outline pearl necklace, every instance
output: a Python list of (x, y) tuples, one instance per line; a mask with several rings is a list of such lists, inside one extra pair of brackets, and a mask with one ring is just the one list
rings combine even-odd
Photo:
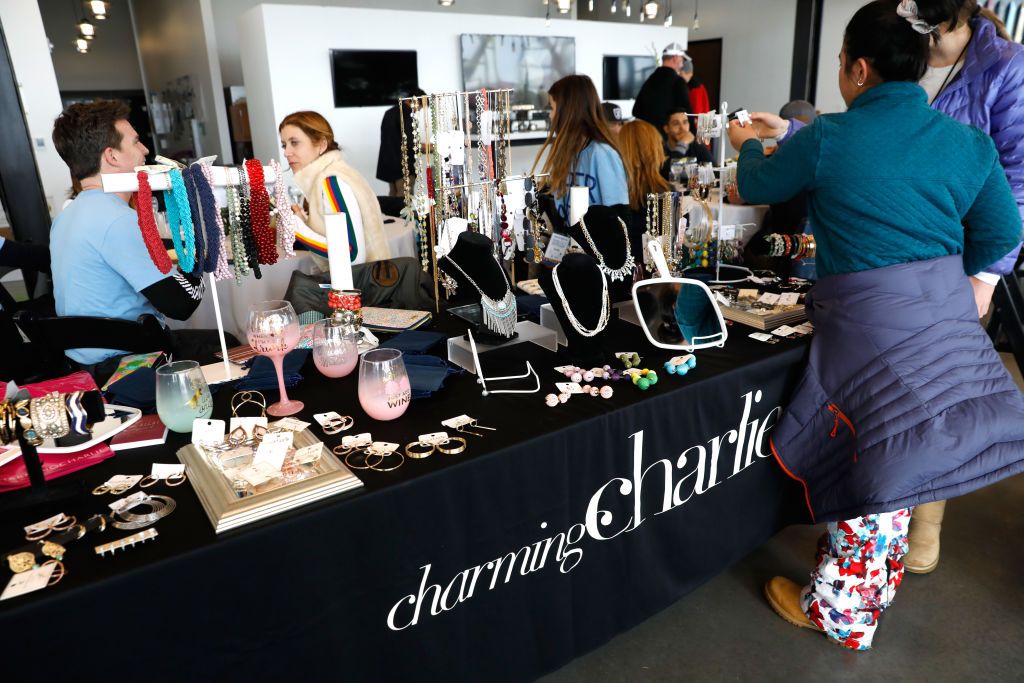
[(449, 255), (445, 258), (475, 287), (481, 297), (481, 304), (484, 325), (491, 331), (508, 338), (514, 334), (517, 320), (517, 309), (515, 296), (506, 281), (506, 293), (500, 300), (496, 300), (486, 295), (483, 291), (475, 282)]
[(610, 278), (613, 282), (625, 280), (627, 276), (631, 274), (635, 266), (635, 262), (631, 250), (627, 227), (622, 219), (618, 218), (620, 224), (622, 229), (625, 242), (626, 256), (624, 263), (620, 268), (613, 270), (606, 265), (604, 257), (597, 248), (585, 224), (582, 215), (579, 222), (584, 236), (598, 262), (598, 266), (602, 272)]
[(552, 269), (552, 281), (557, 294), (562, 304), (565, 314), (575, 331), (585, 337), (594, 337), (606, 328), (610, 317), (610, 305), (607, 279), (602, 275), (601, 279), (602, 283), (602, 309), (600, 318), (596, 327), (592, 331), (586, 328), (576, 318), (571, 309), (562, 289), (557, 275), (557, 271), (561, 264)]

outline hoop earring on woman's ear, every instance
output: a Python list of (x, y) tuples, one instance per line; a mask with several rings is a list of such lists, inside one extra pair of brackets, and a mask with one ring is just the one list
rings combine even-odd
[(857, 84), (858, 87), (863, 87), (864, 85), (864, 81), (862, 80), (863, 81), (858, 81)]

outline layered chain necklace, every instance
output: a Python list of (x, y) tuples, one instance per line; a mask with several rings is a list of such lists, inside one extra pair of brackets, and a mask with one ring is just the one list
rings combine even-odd
[(585, 327), (578, 321), (571, 309), (562, 289), (557, 275), (557, 271), (561, 264), (552, 269), (552, 281), (556, 292), (561, 302), (567, 318), (576, 332), (585, 337), (594, 337), (606, 328), (610, 318), (610, 304), (607, 280), (602, 275), (602, 308), (600, 318), (596, 327), (592, 330)]
[(621, 267), (614, 270), (606, 265), (604, 257), (597, 248), (585, 224), (583, 217), (580, 217), (580, 224), (584, 237), (596, 257), (599, 269), (613, 281), (622, 281), (632, 274), (635, 265), (635, 261), (631, 249), (627, 227), (622, 219), (618, 217), (618, 220), (622, 229), (625, 242), (626, 256), (625, 260)]
[(448, 255), (447, 259), (466, 279), (480, 293), (484, 324), (490, 331), (507, 338), (514, 334), (517, 320), (517, 309), (515, 297), (509, 285), (506, 280), (506, 293), (499, 301), (488, 296), (462, 268)]

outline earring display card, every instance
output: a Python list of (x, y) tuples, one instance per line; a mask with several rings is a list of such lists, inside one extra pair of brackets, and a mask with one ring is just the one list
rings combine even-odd
[(13, 576), (0, 596), (0, 600), (4, 600), (45, 588), (49, 583), (50, 579), (56, 568), (57, 564), (46, 564), (25, 572), (18, 573)]

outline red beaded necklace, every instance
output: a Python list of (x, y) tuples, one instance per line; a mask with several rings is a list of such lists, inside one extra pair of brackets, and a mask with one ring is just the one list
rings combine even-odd
[(249, 180), (250, 192), (250, 222), (257, 246), (260, 264), (275, 264), (278, 259), (274, 232), (270, 225), (270, 214), (269, 195), (266, 189), (262, 163), (256, 159), (245, 160), (245, 168)]
[(172, 263), (159, 235), (152, 209), (152, 192), (147, 173), (140, 171), (137, 175), (139, 188), (134, 197), (140, 230), (150, 256), (154, 264), (161, 273), (166, 274), (172, 269)]

